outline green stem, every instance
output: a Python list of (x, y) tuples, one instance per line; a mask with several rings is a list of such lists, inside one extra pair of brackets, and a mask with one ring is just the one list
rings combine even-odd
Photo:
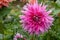
[(29, 40), (35, 40), (35, 35), (32, 35), (31, 39)]

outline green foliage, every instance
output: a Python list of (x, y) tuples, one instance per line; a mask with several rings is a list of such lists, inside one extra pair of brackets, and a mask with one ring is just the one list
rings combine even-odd
[[(11, 3), (11, 4), (8, 8), (4, 7), (0, 9), (0, 40), (13, 40), (14, 36), (17, 32), (23, 35), (27, 40), (31, 40), (31, 39), (33, 36), (30, 35), (22, 29), (21, 23), (19, 23), (20, 20), (19, 15), (21, 15), (21, 12), (20, 11), (22, 7), (22, 5), (23, 4), (19, 3), (18, 4), (16, 0), (15, 1)], [(56, 0), (56, 2), (54, 2), (54, 0), (51, 1), (49, 0), (44, 1), (46, 0), (39, 0), (39, 3), (43, 2), (44, 4), (48, 5), (48, 9), (52, 9), (53, 10), (52, 15), (53, 15), (55, 20), (54, 19), (53, 26), (51, 26), (51, 29), (47, 32), (43, 34), (41, 34), (38, 36), (34, 35), (34, 37), (33, 39), (36, 40), (60, 40), (60, 0)], [(19, 0), (17, 1), (19, 2)], [(19, 40), (20, 40), (20, 39), (19, 38)]]

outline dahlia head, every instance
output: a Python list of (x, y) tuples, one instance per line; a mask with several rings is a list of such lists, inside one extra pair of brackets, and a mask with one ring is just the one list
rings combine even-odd
[(13, 40), (17, 40), (18, 38), (22, 38), (24, 37), (20, 34), (18, 33), (14, 36)]
[(10, 1), (11, 2), (13, 1), (11, 0), (0, 0), (0, 8), (2, 8), (4, 6), (8, 7)]
[(22, 12), (22, 15), (20, 17), (21, 21), (19, 22), (22, 22), (22, 28), (30, 34), (34, 34), (38, 35), (47, 31), (48, 31), (48, 29), (52, 28), (50, 27), (53, 23), (54, 17), (53, 19), (52, 15), (50, 15), (52, 11), (53, 10), (49, 10), (47, 11), (46, 9), (47, 7), (48, 6), (41, 3), (42, 4), (38, 4), (38, 2), (33, 4), (28, 3), (24, 6), (21, 12)]
[(29, 0), (27, 1), (31, 4), (37, 3), (37, 0)]

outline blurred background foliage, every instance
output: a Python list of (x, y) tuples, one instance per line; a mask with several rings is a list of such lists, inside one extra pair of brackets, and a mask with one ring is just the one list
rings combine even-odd
[[(14, 35), (18, 32), (19, 33), (23, 35), (23, 36), (27, 38), (27, 40), (30, 40), (31, 36), (26, 32), (22, 29), (21, 23), (19, 23), (20, 19), (19, 20), (19, 15), (21, 15), (21, 12), (20, 11), (22, 8), (27, 2), (28, 1), (19, 0), (15, 0), (11, 3), (10, 4), (8, 8), (6, 7), (1, 8), (0, 11), (0, 40), (13, 40)], [(34, 38), (38, 38), (35, 40), (60, 40), (60, 0), (38, 0), (39, 3), (43, 2), (44, 4), (48, 5), (48, 9), (52, 9), (53, 10), (52, 14), (54, 15), (52, 15), (55, 19), (53, 23), (53, 26), (51, 26), (51, 29), (47, 32), (43, 34), (39, 34), (41, 35)]]

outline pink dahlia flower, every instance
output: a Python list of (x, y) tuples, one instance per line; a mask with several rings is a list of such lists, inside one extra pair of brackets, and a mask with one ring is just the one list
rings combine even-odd
[(4, 6), (8, 7), (9, 3), (10, 2), (13, 0), (0, 0), (0, 8)]
[(19, 38), (23, 38), (23, 36), (21, 34), (17, 33), (14, 37), (14, 39), (12, 40), (17, 40)]
[(53, 18), (51, 15), (48, 15), (53, 11), (51, 10), (47, 11), (46, 8), (48, 6), (41, 4), (36, 3), (32, 4), (27, 4), (24, 6), (22, 11), (23, 15), (21, 16), (20, 17), (22, 24), (23, 27), (25, 31), (26, 31), (31, 34), (35, 34), (38, 35), (38, 34), (46, 32), (49, 28), (50, 30), (50, 26), (51, 26), (54, 19)]

